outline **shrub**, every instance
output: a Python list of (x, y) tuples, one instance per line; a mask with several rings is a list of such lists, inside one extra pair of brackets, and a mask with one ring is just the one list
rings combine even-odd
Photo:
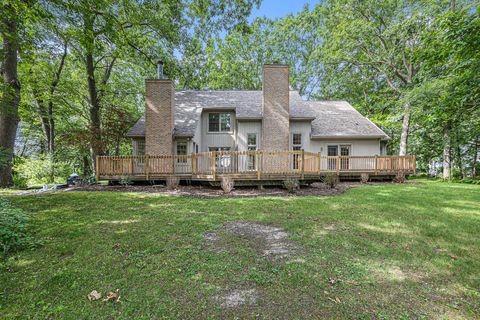
[(401, 171), (400, 171), (398, 172), (397, 172), (395, 176), (394, 181), (398, 183), (405, 183), (406, 179), (405, 172)]
[(225, 194), (226, 193), (230, 193), (234, 188), (234, 180), (230, 177), (222, 177), (221, 180), (221, 187)]
[(300, 190), (300, 184), (298, 180), (296, 179), (287, 179), (283, 181), (283, 185), (286, 190), (291, 193), (295, 193), (299, 188)]
[(33, 246), (33, 239), (29, 234), (27, 226), (28, 222), (28, 217), (21, 209), (13, 207), (9, 202), (2, 198), (0, 198), (0, 246), (4, 256), (10, 253), (24, 248)]
[(166, 187), (170, 190), (174, 190), (178, 188), (179, 184), (179, 178), (174, 176), (169, 176), (166, 180)]
[[(37, 185), (41, 185), (55, 182), (58, 183), (65, 183), (67, 178), (72, 172), (71, 166), (64, 162), (58, 161), (52, 162), (52, 157), (42, 157), (37, 159), (21, 158), (16, 158), (13, 169), (14, 171), (14, 182), (19, 183), (18, 187)], [(52, 178), (52, 173), (53, 175), (53, 181)]]
[(122, 175), (120, 178), (119, 183), (125, 187), (127, 187), (127, 186), (132, 184), (133, 183), (131, 177), (128, 175)]
[(370, 178), (368, 173), (361, 173), (360, 178), (361, 183), (364, 184), (368, 183), (369, 179)]
[(331, 189), (336, 188), (336, 187), (338, 184), (338, 176), (334, 173), (327, 173), (324, 178), (323, 181), (326, 186)]

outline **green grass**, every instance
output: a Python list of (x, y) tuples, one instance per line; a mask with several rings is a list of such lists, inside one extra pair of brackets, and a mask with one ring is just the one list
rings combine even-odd
[[(2, 263), (0, 271), (0, 318), (142, 319), (163, 318), (350, 318), (370, 319), (475, 318), (480, 314), (480, 186), (425, 181), (417, 185), (380, 185), (355, 188), (340, 196), (332, 197), (229, 199), (200, 199), (142, 194), (103, 192), (76, 192), (31, 196), (6, 195), (15, 205), (30, 213), (36, 238), (44, 242), (39, 248), (18, 253)], [(229, 249), (224, 252), (212, 251), (202, 237), (203, 233), (218, 230), (226, 221), (254, 221), (284, 227), (301, 249), (297, 255), (284, 261), (273, 261), (258, 256), (249, 242), (234, 236), (225, 244)], [(223, 291), (236, 288), (255, 288), (259, 294), (256, 304), (232, 309), (222, 308), (214, 297)], [(104, 292), (120, 289), (122, 303), (90, 302), (85, 296), (92, 290)]]

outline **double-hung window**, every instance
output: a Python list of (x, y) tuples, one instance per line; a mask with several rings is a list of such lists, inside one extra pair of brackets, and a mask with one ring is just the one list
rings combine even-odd
[(208, 114), (208, 131), (213, 133), (224, 132), (231, 132), (232, 130), (231, 117), (231, 113), (212, 112)]
[[(302, 134), (300, 133), (294, 133), (292, 136), (292, 147), (293, 151), (298, 151), (302, 150)], [(293, 157), (293, 169), (299, 169), (300, 155), (298, 154), (294, 154)]]
[[(248, 133), (247, 136), (247, 147), (248, 151), (256, 151), (257, 149), (257, 134), (255, 133)], [(254, 170), (256, 165), (255, 163), (255, 159), (256, 155), (254, 154), (249, 154), (248, 157), (248, 169), (250, 170)]]
[(180, 163), (186, 163), (187, 161), (187, 142), (185, 141), (177, 141), (177, 148), (176, 146), (177, 152), (177, 162)]
[(139, 139), (135, 141), (136, 145), (136, 154), (137, 156), (141, 156), (145, 155), (145, 140), (143, 139)]

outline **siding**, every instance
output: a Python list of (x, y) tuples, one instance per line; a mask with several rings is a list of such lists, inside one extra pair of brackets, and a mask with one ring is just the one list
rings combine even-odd
[(239, 121), (237, 125), (238, 130), (237, 137), (237, 143), (238, 151), (247, 151), (248, 144), (247, 143), (247, 137), (249, 133), (257, 133), (257, 149), (261, 149), (262, 133), (262, 125), (261, 121)]
[(302, 134), (302, 147), (305, 151), (314, 152), (319, 152), (317, 151), (311, 151), (310, 149), (312, 148), (310, 140), (311, 128), (311, 122), (309, 121), (291, 121), (290, 124), (289, 151), (293, 149), (292, 143), (293, 145), (293, 135), (294, 133), (298, 133)]
[(310, 140), (310, 148), (305, 150), (312, 152), (321, 152), (322, 155), (327, 155), (327, 145), (351, 145), (351, 156), (371, 156), (380, 155), (380, 140), (376, 139), (350, 140), (345, 139), (339, 140), (316, 140)]
[(210, 111), (206, 111), (202, 113), (202, 117), (201, 121), (202, 129), (201, 128), (202, 136), (200, 146), (201, 147), (200, 152), (208, 152), (210, 147), (230, 147), (233, 152), (236, 147), (235, 139), (236, 129), (236, 118), (234, 113), (230, 111), (233, 129), (231, 133), (208, 133), (208, 112), (218, 112), (215, 110)]

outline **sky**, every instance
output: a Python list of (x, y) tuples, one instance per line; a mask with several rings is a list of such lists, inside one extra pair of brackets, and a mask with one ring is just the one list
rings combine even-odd
[(320, 1), (316, 0), (263, 0), (259, 9), (254, 8), (250, 18), (250, 22), (251, 21), (256, 18), (265, 16), (269, 18), (273, 19), (285, 16), (291, 13), (295, 13), (302, 10), (305, 4), (308, 4), (311, 9), (314, 5)]

